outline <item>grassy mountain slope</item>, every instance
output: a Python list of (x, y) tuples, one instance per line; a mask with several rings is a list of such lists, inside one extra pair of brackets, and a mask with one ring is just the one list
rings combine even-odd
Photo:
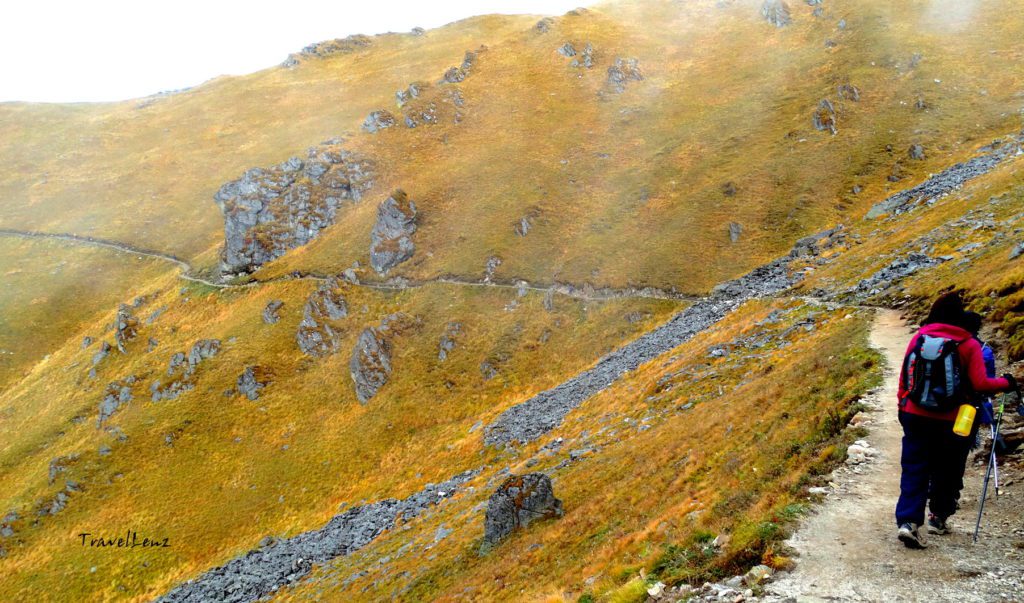
[[(793, 1), (793, 24), (777, 29), (763, 21), (754, 2), (615, 2), (555, 19), (541, 32), (534, 18), (480, 17), (419, 35), (378, 35), (368, 47), (142, 101), (96, 105), (0, 105), (0, 157), (13, 168), (0, 175), (0, 227), (96, 235), (182, 256), (204, 270), (215, 266), (224, 226), (211, 194), (250, 167), (274, 165), (324, 139), (347, 134), (346, 147), (377, 162), (376, 182), (362, 202), (346, 206), (322, 236), (261, 268), (253, 286), (220, 289), (183, 281), (164, 263), (53, 243), (0, 240), (9, 290), (0, 296), (0, 312), (8, 316), (0, 344), (49, 359), (12, 367), (0, 397), (0, 512), (17, 511), (13, 536), (0, 539), (0, 599), (44, 599), (57, 591), (77, 599), (147, 600), (256, 546), (265, 535), (287, 536), (319, 527), (342, 505), (405, 496), (466, 469), (487, 466), (474, 488), (357, 554), (331, 563), (282, 598), (374, 599), (395, 593), (409, 600), (466, 596), (513, 599), (576, 596), (624, 597), (642, 590), (639, 571), (671, 581), (715, 576), (759, 559), (783, 565), (773, 544), (805, 496), (804, 486), (839, 456), (840, 429), (876, 376), (863, 313), (780, 300), (751, 302), (711, 330), (637, 371), (586, 403), (543, 440), (509, 453), (482, 446), (480, 428), (512, 405), (563, 381), (683, 308), (677, 301), (630, 298), (589, 301), (556, 294), (549, 310), (540, 291), (434, 283), (393, 292), (345, 284), (349, 316), (338, 321), (339, 353), (322, 358), (306, 357), (294, 338), (315, 281), (281, 278), (295, 271), (334, 275), (366, 257), (378, 205), (394, 187), (405, 189), (421, 211), (414, 256), (389, 276), (482, 278), (488, 257), (500, 257), (495, 279), (597, 286), (653, 286), (698, 294), (788, 250), (798, 237), (842, 221), (862, 242), (813, 259), (805, 291), (848, 288), (907, 251), (906, 245), (997, 196), (993, 227), (960, 226), (926, 244), (929, 254), (957, 256), (878, 296), (917, 308), (947, 283), (967, 287), (976, 307), (992, 310), (1015, 357), (1020, 357), (1020, 261), (1012, 257), (1023, 199), (1017, 159), (930, 207), (885, 221), (860, 219), (874, 202), (976, 152), (988, 140), (1020, 128), (1024, 13), (1014, 2), (977, 5), (969, 27), (954, 27), (933, 11), (933, 2), (825, 1), (821, 18)], [(531, 470), (552, 469), (568, 516), (518, 535), (489, 557), (477, 557), (482, 509), (502, 467), (521, 472), (533, 456)], [(484, 44), (460, 90), (465, 100), (460, 121), (363, 133), (358, 127), (370, 110), (394, 108), (394, 92), (416, 81), (432, 82), (427, 99), (453, 90), (440, 75)], [(398, 311), (413, 318), (394, 339), (393, 377), (367, 405), (356, 401), (348, 360), (361, 330)], [(193, 389), (172, 400), (150, 402), (150, 383), (166, 378), (170, 357), (207, 338), (222, 341), (221, 352), (197, 365)], [(120, 354), (116, 349), (88, 376), (99, 339), (109, 342), (117, 303), (142, 296), (137, 318), (165, 308)], [(77, 544), (81, 531), (114, 535), (130, 528), (172, 540), (174, 548), (106, 555)], [(98, 409), (109, 385), (135, 375), (131, 399), (98, 429)], [(230, 391), (248, 366), (260, 366), (271, 381), (254, 402)], [(643, 77), (615, 93), (607, 79), (616, 57), (636, 57)], [(837, 135), (813, 129), (810, 115), (825, 97), (837, 108)], [(557, 47), (593, 45), (593, 69), (572, 67)], [(451, 321), (463, 325), (447, 361), (438, 360), (440, 338)], [(284, 301), (280, 323), (267, 325), (259, 314), (272, 299)], [(703, 546), (711, 533), (733, 535), (718, 553)], [(714, 344), (739, 346), (724, 359), (707, 356)], [(958, 265), (964, 242), (987, 244)], [(859, 101), (837, 97), (843, 83), (858, 87)], [(550, 456), (540, 449), (560, 436), (564, 448)], [(911, 144), (923, 145), (925, 159), (908, 158)], [(781, 332), (815, 314), (813, 327)], [(42, 515), (63, 492), (66, 508)], [(526, 216), (532, 226), (525, 237), (513, 229)], [(589, 449), (558, 470), (575, 446)], [(440, 524), (455, 532), (434, 544)], [(737, 241), (730, 241), (729, 223), (742, 226)], [(83, 334), (98, 342), (81, 350)]]

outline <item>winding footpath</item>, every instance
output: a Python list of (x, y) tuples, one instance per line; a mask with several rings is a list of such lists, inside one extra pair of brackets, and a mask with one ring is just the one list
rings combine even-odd
[[(449, 275), (428, 279), (416, 280), (399, 277), (385, 282), (348, 281), (351, 285), (380, 290), (392, 290), (397, 291), (437, 284), (473, 287), (485, 287), (556, 294), (588, 301), (600, 301), (629, 298), (674, 300), (687, 302), (698, 301), (701, 297), (648, 286), (640, 288), (599, 288), (556, 282), (549, 284), (539, 284), (520, 279), (498, 281), (492, 279), (474, 280)], [(310, 272), (298, 272), (266, 279), (258, 279), (236, 284), (213, 281), (196, 275), (192, 266), (186, 260), (171, 254), (137, 247), (118, 241), (68, 233), (50, 233), (41, 231), (0, 228), (0, 236), (62, 241), (109, 249), (123, 253), (154, 258), (172, 263), (181, 270), (178, 278), (219, 289), (233, 289), (254, 287), (264, 284), (294, 280), (308, 280), (324, 282), (333, 276)]]
[(766, 601), (821, 602), (825, 601), (878, 602), (915, 601), (953, 601), (973, 603), (1022, 599), (1024, 553), (1019, 548), (1020, 505), (1024, 494), (1019, 467), (1002, 467), (1003, 487), (999, 498), (990, 498), (986, 504), (983, 527), (978, 545), (971, 542), (984, 468), (983, 464), (968, 467), (959, 511), (950, 522), (953, 534), (929, 537), (930, 548), (922, 551), (907, 550), (895, 537), (894, 506), (899, 493), (901, 436), (896, 404), (898, 370), (912, 331), (895, 310), (879, 310), (871, 334), (871, 344), (886, 357), (885, 383), (866, 402), (872, 412), (866, 413), (869, 442), (874, 453), (867, 464), (841, 468), (833, 477), (834, 488), (823, 506), (807, 519), (788, 543), (799, 553), (795, 571), (783, 575), (768, 587)]

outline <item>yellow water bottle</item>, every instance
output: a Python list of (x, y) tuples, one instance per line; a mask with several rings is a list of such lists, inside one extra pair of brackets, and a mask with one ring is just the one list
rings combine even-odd
[(960, 406), (953, 428), (954, 433), (960, 436), (966, 437), (970, 435), (972, 427), (976, 414), (976, 410), (974, 406), (970, 404), (964, 404)]

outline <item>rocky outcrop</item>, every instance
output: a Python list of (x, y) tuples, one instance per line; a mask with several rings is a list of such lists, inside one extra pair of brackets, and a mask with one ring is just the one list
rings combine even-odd
[(91, 360), (93, 366), (97, 365), (106, 358), (112, 348), (108, 342), (104, 341), (100, 344), (100, 348), (93, 356)]
[(93, 343), (94, 339), (90, 336), (84, 336), (80, 346), (80, 349), (85, 349), (91, 345)]
[(629, 58), (617, 57), (613, 65), (608, 68), (608, 76), (607, 81), (608, 87), (612, 92), (619, 93), (624, 91), (629, 81), (642, 81), (644, 78), (638, 66), (638, 59), (634, 58)]
[(393, 338), (420, 323), (416, 318), (402, 313), (387, 315), (378, 326), (365, 328), (361, 333), (352, 351), (349, 365), (351, 378), (354, 384), (357, 399), (364, 404), (372, 398), (388, 381), (393, 370), (391, 362)]
[(912, 144), (908, 149), (907, 154), (910, 159), (920, 161), (926, 158), (925, 152), (923, 146), (919, 144)]
[(262, 318), (265, 324), (276, 324), (280, 319), (279, 311), (283, 307), (284, 302), (280, 300), (271, 300), (266, 305), (262, 313)]
[(283, 67), (290, 68), (295, 66), (305, 59), (317, 59), (339, 54), (349, 54), (368, 47), (372, 45), (372, 40), (368, 35), (356, 34), (345, 38), (329, 40), (315, 43), (305, 47), (298, 53), (293, 53), (282, 63)]
[(294, 157), (279, 165), (268, 169), (255, 168), (248, 171), (240, 178), (223, 185), (214, 197), (225, 218), (225, 242), (221, 257), (221, 269), (226, 275), (249, 272), (295, 248), (315, 239), (324, 228), (334, 223), (339, 208), (346, 202), (358, 202), (373, 183), (374, 165), (369, 159), (349, 152), (334, 143), (310, 149), (306, 160)]
[(439, 342), (439, 347), (438, 360), (443, 361), (447, 359), (449, 353), (455, 349), (457, 343), (455, 338), (461, 333), (462, 325), (458, 322), (449, 322), (446, 326)]
[(106, 388), (104, 397), (99, 406), (97, 424), (97, 428), (101, 428), (104, 422), (110, 418), (117, 411), (133, 399), (132, 391), (132, 387), (138, 379), (133, 375), (123, 380), (115, 381), (108, 384)]
[(206, 339), (195, 342), (187, 355), (183, 352), (176, 353), (170, 358), (167, 373), (168, 380), (156, 380), (150, 385), (151, 399), (154, 403), (163, 400), (172, 400), (195, 388), (194, 376), (197, 369), (202, 362), (217, 355), (221, 348), (221, 341), (216, 339)]
[(577, 52), (575, 48), (571, 42), (567, 42), (560, 46), (557, 50), (558, 53), (564, 57), (572, 57), (576, 56)]
[(550, 17), (546, 17), (539, 20), (534, 26), (534, 30), (539, 33), (547, 33), (555, 23), (554, 19)]
[(742, 225), (732, 222), (728, 226), (729, 236), (732, 243), (738, 242), (742, 233)]
[(350, 374), (354, 384), (356, 395), (359, 401), (364, 404), (375, 395), (388, 380), (392, 371), (390, 344), (381, 329), (373, 327), (365, 328), (358, 338), (350, 360)]
[(537, 520), (561, 517), (563, 513), (562, 502), (554, 496), (551, 480), (548, 476), (540, 473), (533, 473), (520, 476), (512, 476), (505, 480), (488, 500), (485, 517), (485, 533), (482, 551), (485, 552), (494, 547), (516, 530), (527, 527), (530, 523)]
[(79, 459), (79, 454), (73, 453), (69, 455), (56, 457), (50, 461), (48, 473), (48, 485), (52, 485), (60, 473), (67, 471), (68, 467), (74, 463)]
[(827, 99), (822, 99), (819, 104), (812, 117), (813, 126), (820, 131), (828, 131), (834, 135), (837, 133), (836, 120), (836, 112), (832, 103)]
[(789, 6), (783, 0), (765, 0), (761, 8), (761, 15), (771, 24), (779, 28), (786, 26), (792, 22)]
[(588, 42), (580, 52), (578, 56), (574, 57), (570, 64), (571, 67), (585, 68), (589, 69), (593, 67), (595, 63), (594, 58), (594, 49), (591, 43)]
[(837, 87), (837, 93), (839, 98), (856, 102), (860, 102), (860, 93), (859, 88), (851, 84), (843, 84)]
[(258, 400), (261, 390), (271, 383), (269, 371), (263, 367), (257, 366), (247, 366), (243, 372), (238, 378), (236, 384), (236, 389), (240, 395), (246, 396), (251, 401)]
[(399, 108), (415, 99), (419, 98), (423, 91), (429, 87), (429, 84), (418, 82), (414, 82), (408, 86), (405, 90), (400, 90), (396, 92), (396, 102)]
[(131, 314), (131, 307), (123, 303), (119, 305), (114, 324), (115, 338), (116, 346), (121, 353), (127, 353), (127, 343), (136, 337), (138, 333), (138, 320)]
[(156, 603), (205, 603), (211, 601), (226, 603), (250, 603), (266, 597), (284, 586), (292, 584), (310, 572), (314, 565), (323, 564), (336, 557), (348, 555), (365, 546), (386, 531), (403, 522), (411, 520), (433, 506), (443, 502), (452, 496), (479, 472), (474, 470), (464, 472), (438, 484), (432, 484), (405, 499), (388, 499), (353, 507), (335, 516), (323, 528), (284, 539), (265, 538), (259, 547), (194, 579), (181, 584), (159, 599)]
[(490, 282), (499, 266), (501, 265), (502, 261), (500, 257), (492, 256), (486, 260), (485, 267), (484, 282)]
[(332, 277), (326, 281), (310, 295), (304, 308), (303, 317), (296, 334), (297, 345), (303, 353), (315, 357), (327, 356), (338, 351), (340, 334), (331, 323), (346, 317), (348, 313), (347, 303), (344, 296), (344, 286), (339, 279)]
[(397, 122), (393, 114), (385, 110), (378, 110), (370, 113), (362, 125), (363, 130), (370, 133), (374, 133), (380, 130), (395, 126)]
[(377, 218), (371, 234), (370, 261), (372, 267), (379, 274), (384, 275), (392, 268), (412, 257), (415, 249), (411, 236), (416, 230), (417, 211), (415, 203), (401, 190), (397, 190), (378, 207)]

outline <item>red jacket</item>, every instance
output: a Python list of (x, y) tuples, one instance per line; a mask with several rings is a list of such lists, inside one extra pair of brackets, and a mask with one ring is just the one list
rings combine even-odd
[[(915, 348), (920, 335), (930, 335), (952, 339), (958, 342), (958, 350), (962, 366), (968, 375), (971, 387), (978, 393), (996, 393), (1010, 390), (1010, 383), (1004, 378), (988, 378), (980, 343), (967, 331), (957, 326), (939, 323), (924, 325), (908, 344), (907, 355)], [(902, 367), (900, 375), (898, 397), (900, 409), (911, 414), (949, 421), (955, 421), (958, 409), (945, 412), (935, 412), (920, 407), (907, 397), (909, 392), (904, 389), (905, 377), (905, 367)]]

